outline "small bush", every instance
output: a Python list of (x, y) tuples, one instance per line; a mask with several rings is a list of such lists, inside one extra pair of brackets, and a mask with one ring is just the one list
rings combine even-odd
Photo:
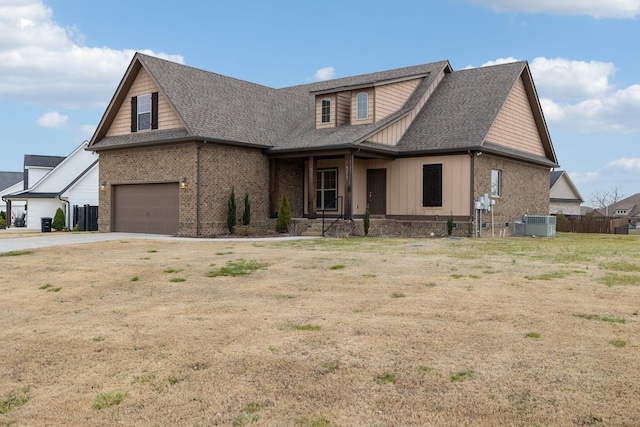
[(236, 211), (235, 192), (233, 188), (232, 189), (228, 203), (227, 222), (227, 226), (230, 233), (233, 234), (236, 223)]
[(65, 215), (62, 209), (58, 208), (56, 211), (52, 224), (52, 228), (59, 231), (63, 229), (65, 226)]
[(278, 216), (276, 224), (276, 231), (282, 233), (288, 232), (291, 221), (291, 208), (285, 193), (283, 194), (278, 212)]
[(448, 236), (451, 236), (453, 231), (454, 225), (454, 221), (452, 216), (451, 214), (448, 218), (447, 223), (447, 232)]

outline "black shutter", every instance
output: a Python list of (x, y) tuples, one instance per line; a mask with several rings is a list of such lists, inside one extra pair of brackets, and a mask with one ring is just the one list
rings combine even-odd
[(429, 165), (423, 165), (423, 207), (437, 207), (442, 206), (442, 164), (431, 164)]
[(137, 97), (132, 97), (131, 100), (131, 132), (137, 132)]
[(151, 129), (158, 129), (158, 92), (153, 92), (151, 95)]

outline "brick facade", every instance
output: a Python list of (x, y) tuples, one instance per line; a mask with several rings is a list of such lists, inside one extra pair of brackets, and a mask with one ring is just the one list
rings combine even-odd
[[(498, 230), (504, 229), (508, 235), (512, 233), (514, 220), (520, 220), (525, 213), (532, 215), (549, 215), (549, 168), (524, 163), (483, 154), (474, 158), (474, 200), (484, 193), (491, 193), (491, 169), (501, 170), (501, 196), (494, 198), (496, 202), (493, 210), (495, 232), (498, 236)], [(482, 222), (487, 224), (482, 233), (483, 236), (491, 236), (491, 213), (485, 213)]]
[(228, 233), (226, 222), (228, 201), (232, 188), (235, 189), (238, 225), (244, 211), (244, 195), (248, 192), (251, 205), (251, 225), (257, 232), (265, 232), (274, 228), (269, 216), (269, 163), (267, 157), (259, 150), (212, 144), (207, 144), (199, 148), (197, 144), (188, 142), (173, 145), (133, 148), (100, 152), (100, 182), (105, 181), (108, 187), (100, 192), (98, 230), (105, 232), (112, 231), (111, 201), (113, 185), (147, 183), (180, 182), (183, 178), (187, 179), (188, 187), (179, 191), (179, 236), (198, 237), (197, 220), (198, 216), (197, 201), (198, 179), (198, 151), (200, 151), (200, 236), (209, 237)]
[(277, 159), (278, 177), (278, 204), (281, 199), (282, 194), (286, 194), (288, 200), (291, 208), (291, 216), (300, 218), (304, 216), (304, 196), (303, 192), (304, 174), (304, 159)]

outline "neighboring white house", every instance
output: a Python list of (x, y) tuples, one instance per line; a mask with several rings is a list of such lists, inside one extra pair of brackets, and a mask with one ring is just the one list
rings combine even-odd
[(29, 188), (2, 196), (9, 206), (21, 202), (25, 203), (26, 218), (25, 227), (29, 229), (40, 229), (44, 217), (53, 218), (57, 209), (61, 207), (65, 215), (67, 227), (71, 228), (73, 219), (73, 206), (98, 205), (98, 156), (94, 152), (86, 151), (87, 144), (86, 140), (69, 155), (47, 172), (44, 167), (34, 166), (27, 168), (25, 157), (25, 185), (29, 185)]
[(561, 213), (565, 215), (581, 215), (581, 209), (580, 205), (584, 201), (580, 194), (568, 175), (565, 171), (552, 171), (550, 174), (550, 214), (554, 215)]

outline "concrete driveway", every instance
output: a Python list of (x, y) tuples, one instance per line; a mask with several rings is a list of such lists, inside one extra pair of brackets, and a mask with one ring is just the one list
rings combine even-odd
[[(260, 238), (210, 238), (212, 239), (198, 238), (175, 237), (169, 235), (147, 234), (114, 232), (112, 233), (98, 233), (90, 232), (84, 233), (62, 232), (40, 233), (35, 232), (33, 233), (22, 233), (13, 238), (8, 234), (0, 236), (0, 253), (5, 252), (63, 245), (90, 243), (103, 241), (140, 239), (153, 240), (184, 241), (191, 241), (195, 242), (206, 241), (220, 242), (231, 241), (239, 242), (242, 241), (276, 241), (289, 240), (312, 239), (318, 237), (306, 236), (291, 236)], [(0, 230), (0, 233), (12, 233), (12, 231), (4, 230)]]

